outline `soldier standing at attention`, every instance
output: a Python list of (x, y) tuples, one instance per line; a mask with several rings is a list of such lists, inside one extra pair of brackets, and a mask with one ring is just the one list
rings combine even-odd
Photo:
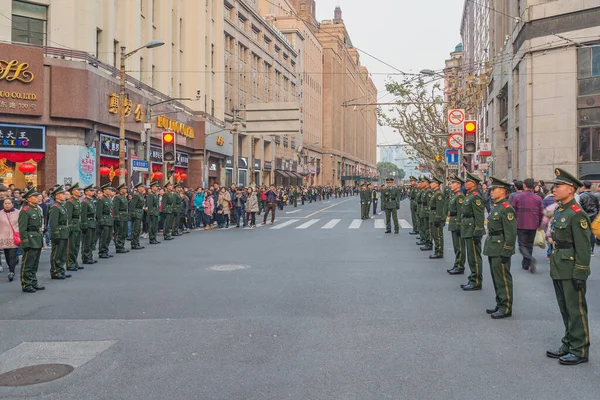
[(172, 234), (174, 236), (181, 236), (182, 234), (180, 230), (181, 209), (182, 205), (182, 200), (180, 194), (182, 191), (181, 186), (177, 183), (174, 187), (174, 191), (171, 192), (172, 212), (173, 218), (172, 225), (173, 223)]
[(443, 182), (438, 178), (433, 176), (431, 183), (431, 189), (432, 195), (429, 202), (429, 222), (432, 241), (434, 244), (434, 254), (429, 256), (430, 259), (439, 259), (443, 258), (443, 248), (444, 244), (443, 235), (443, 229), (446, 218), (446, 210), (444, 197), (440, 189), (440, 184)]
[(461, 236), (464, 240), (467, 257), (471, 273), (466, 284), (461, 285), (461, 288), (466, 291), (481, 290), (482, 286), (482, 267), (481, 242), (484, 231), (484, 202), (476, 190), (481, 180), (476, 176), (467, 171), (465, 186), (467, 192), (464, 200), (461, 221)]
[(515, 211), (510, 205), (507, 200), (510, 190), (511, 184), (491, 176), (490, 194), (493, 206), (490, 211), (488, 218), (488, 233), (484, 248), (484, 255), (488, 256), (490, 271), (496, 294), (496, 306), (485, 311), (495, 320), (512, 316), (513, 288), (511, 270), (511, 256), (515, 253), (514, 248), (517, 235), (517, 224)]
[(365, 214), (365, 219), (371, 219), (370, 214), (371, 206), (373, 199), (373, 190), (371, 185), (367, 183), (367, 186), (365, 194), (366, 205)]
[(132, 250), (140, 250), (146, 247), (140, 245), (140, 238), (142, 221), (144, 206), (145, 198), (144, 200), (145, 191), (145, 187), (143, 183), (139, 183), (133, 187), (137, 190), (132, 197), (131, 204), (131, 219), (132, 223), (131, 240), (131, 246)]
[(378, 204), (379, 194), (379, 190), (377, 186), (375, 186), (372, 191), (373, 212), (373, 215), (376, 215), (377, 208)]
[(53, 191), (53, 195), (55, 202), (48, 212), (49, 225), (51, 242), (51, 278), (63, 280), (72, 276), (66, 273), (65, 267), (69, 235), (69, 221), (67, 209), (64, 204), (65, 200), (65, 190), (61, 185)]
[(431, 188), (431, 181), (428, 177), (424, 177), (424, 190), (422, 196), (422, 202), (423, 206), (421, 214), (423, 221), (423, 231), (424, 231), (421, 235), (422, 241), (424, 241), (423, 247), (419, 247), (421, 251), (429, 251), (433, 249), (431, 236), (432, 234), (430, 227), (429, 218), (430, 214), (430, 203), (433, 196), (433, 191)]
[(464, 196), (461, 191), (461, 188), (464, 182), (459, 176), (453, 176), (450, 180), (450, 184), (453, 195), (449, 202), (449, 226), (448, 230), (451, 232), (455, 258), (453, 268), (446, 271), (452, 275), (464, 274), (465, 258), (465, 247), (463, 238), (461, 236), (461, 217), (464, 200)]
[(418, 227), (417, 205), (416, 196), (418, 195), (419, 191), (416, 184), (417, 182), (417, 178), (413, 176), (410, 176), (410, 201), (411, 221), (413, 226), (413, 230), (408, 234), (415, 235), (419, 234)]
[(115, 221), (115, 241), (116, 253), (120, 253), (122, 254), (130, 251), (125, 249), (125, 242), (127, 235), (129, 217), (128, 213), (127, 188), (124, 183), (116, 188), (119, 194), (113, 199), (113, 213)]
[(385, 207), (385, 215), (386, 229), (385, 233), (391, 233), (391, 220), (393, 217), (394, 225), (394, 231), (397, 235), (399, 232), (399, 223), (397, 215), (397, 198), (398, 194), (396, 189), (392, 187), (393, 178), (386, 178), (386, 187), (383, 192), (382, 207)]
[(69, 226), (69, 233), (68, 246), (66, 260), (66, 266), (68, 271), (76, 271), (85, 267), (78, 265), (78, 258), (81, 245), (81, 203), (79, 199), (81, 196), (81, 189), (78, 182), (70, 187), (69, 192), (71, 193), (71, 197), (64, 203), (67, 210), (70, 223)]
[(423, 206), (421, 201), (424, 191), (424, 184), (423, 177), (418, 177), (417, 188), (418, 190), (415, 196), (416, 205), (417, 203), (416, 210), (417, 228), (419, 232), (419, 236), (417, 237), (418, 241), (415, 243), (418, 245), (422, 245), (426, 243), (423, 238), (424, 234), (423, 223), (421, 216), (422, 208)]
[(81, 218), (82, 240), (82, 264), (93, 264), (97, 262), (93, 258), (94, 243), (96, 235), (96, 209), (95, 202), (93, 198), (94, 192), (93, 185), (88, 185), (83, 189), (85, 197), (81, 203)]
[(40, 256), (43, 245), (43, 216), (38, 206), (39, 202), (39, 193), (33, 188), (24, 193), (23, 198), (28, 204), (21, 209), (18, 219), (18, 224), (21, 240), (20, 247), (23, 254), (22, 258), (21, 279), (22, 291), (26, 293), (34, 293), (46, 288), (38, 285), (37, 274)]
[(159, 208), (158, 183), (153, 181), (150, 185), (151, 191), (148, 195), (146, 200), (147, 208), (148, 222), (149, 244), (156, 244), (161, 243), (157, 239), (158, 223), (158, 219), (160, 211)]
[(361, 185), (361, 189), (359, 191), (359, 199), (361, 211), (361, 220), (365, 220), (366, 197), (366, 189), (365, 184)]
[(171, 235), (173, 224), (173, 211), (172, 209), (174, 202), (172, 191), (173, 189), (173, 184), (169, 182), (164, 186), (166, 190), (163, 196), (162, 201), (163, 225), (163, 230), (164, 240), (173, 240), (172, 233)]
[(112, 237), (114, 224), (113, 199), (113, 189), (109, 182), (101, 187), (103, 194), (103, 196), (96, 201), (96, 213), (97, 223), (100, 229), (99, 254), (99, 258), (109, 258), (114, 256), (109, 254), (109, 247)]
[(558, 206), (550, 223), (551, 228), (552, 250), (550, 261), (550, 274), (553, 281), (556, 297), (565, 327), (565, 335), (562, 339), (562, 344), (559, 349), (546, 351), (546, 356), (553, 358), (558, 358), (560, 363), (566, 365), (574, 365), (588, 362), (590, 346), (586, 296), (586, 281), (590, 273), (591, 248), (590, 243), (590, 221), (588, 216), (576, 202), (574, 195), (578, 188), (584, 186), (582, 182), (564, 170), (556, 168), (553, 193)]

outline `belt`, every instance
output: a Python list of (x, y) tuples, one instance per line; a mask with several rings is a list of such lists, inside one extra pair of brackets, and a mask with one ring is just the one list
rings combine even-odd
[(450, 213), (449, 216), (452, 217), (456, 217), (457, 215), (457, 213)]
[(572, 249), (574, 248), (574, 244), (572, 243), (560, 243), (554, 242), (553, 244), (553, 248), (556, 249)]
[(488, 236), (504, 236), (504, 233), (501, 231), (488, 231)]

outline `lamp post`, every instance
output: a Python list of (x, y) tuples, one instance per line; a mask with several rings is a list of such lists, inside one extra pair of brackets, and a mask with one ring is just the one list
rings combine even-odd
[(119, 135), (120, 139), (119, 146), (119, 184), (125, 184), (125, 115), (126, 111), (125, 90), (126, 77), (125, 72), (125, 60), (140, 50), (144, 48), (150, 49), (164, 45), (164, 42), (158, 40), (154, 40), (128, 53), (125, 53), (126, 47), (124, 46), (121, 47), (120, 65), (120, 79), (119, 112), (120, 119), (119, 128)]

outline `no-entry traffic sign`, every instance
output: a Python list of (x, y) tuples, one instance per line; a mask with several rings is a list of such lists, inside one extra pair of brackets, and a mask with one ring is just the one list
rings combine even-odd
[(465, 111), (462, 109), (452, 109), (448, 111), (447, 119), (448, 123), (448, 132), (449, 134), (462, 132), (465, 118)]
[(461, 149), (463, 145), (463, 137), (461, 133), (453, 133), (448, 136), (448, 141), (447, 139), (448, 146), (452, 149)]

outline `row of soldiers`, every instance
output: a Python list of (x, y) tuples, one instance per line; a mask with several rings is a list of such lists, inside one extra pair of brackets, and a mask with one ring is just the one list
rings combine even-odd
[[(173, 240), (173, 236), (179, 236), (179, 215), (181, 208), (181, 186), (170, 183), (165, 184), (165, 193), (159, 198), (157, 181), (150, 184), (149, 193), (142, 183), (136, 184), (130, 205), (127, 198), (128, 190), (124, 184), (114, 188), (108, 183), (98, 189), (91, 185), (81, 188), (77, 182), (67, 190), (61, 184), (54, 187), (51, 194), (55, 201), (48, 211), (48, 221), (51, 243), (50, 267), (51, 279), (63, 280), (72, 277), (67, 271), (76, 271), (84, 269), (83, 264), (94, 264), (98, 262), (93, 256), (93, 252), (98, 246), (98, 258), (107, 259), (114, 256), (108, 252), (110, 244), (113, 239), (117, 253), (122, 254), (130, 252), (124, 247), (128, 233), (128, 223), (131, 222), (131, 250), (140, 250), (146, 248), (140, 244), (140, 237), (144, 212), (148, 219), (149, 244), (159, 244), (157, 237), (159, 215), (163, 222), (164, 240)], [(22, 291), (27, 294), (46, 289), (38, 284), (37, 273), (41, 251), (43, 247), (43, 217), (39, 206), (39, 193), (33, 188), (24, 193), (23, 198), (27, 203), (22, 209), (19, 215), (20, 246), (23, 252), (21, 276)]]
[[(371, 205), (373, 215), (376, 215), (379, 199), (382, 198), (381, 209), (382, 211), (386, 210), (386, 219), (387, 233), (391, 233), (391, 227), (389, 219), (393, 218), (395, 225), (395, 233), (399, 233), (398, 224), (397, 212), (400, 208), (400, 202), (406, 198), (411, 190), (407, 187), (393, 187), (393, 178), (386, 178), (386, 186), (382, 186), (380, 190), (376, 185), (373, 189), (370, 184), (362, 184), (359, 192), (359, 196), (361, 207), (361, 219), (370, 219), (370, 215)], [(391, 210), (397, 210), (394, 212)]]
[[(464, 291), (482, 290), (482, 254), (488, 257), (491, 275), (496, 295), (496, 304), (485, 311), (494, 319), (510, 317), (513, 311), (513, 279), (510, 271), (517, 233), (516, 213), (507, 200), (512, 184), (493, 176), (489, 186), (492, 206), (487, 218), (487, 234), (482, 251), (482, 240), (485, 233), (485, 206), (479, 190), (480, 178), (467, 172), (465, 179), (455, 175), (449, 179), (449, 186), (442, 189), (442, 179), (410, 176), (410, 203), (413, 231), (409, 234), (420, 235), (417, 243), (422, 251), (435, 250), (430, 259), (443, 258), (443, 226), (448, 220), (455, 254), (454, 263), (447, 272), (452, 275), (464, 274), (466, 261), (470, 270), (467, 283), (460, 285)], [(550, 259), (550, 275), (553, 280), (555, 293), (565, 328), (565, 334), (558, 349), (548, 350), (545, 354), (551, 358), (557, 358), (562, 365), (573, 365), (588, 362), (589, 348), (589, 326), (587, 314), (586, 281), (590, 273), (590, 219), (577, 203), (573, 194), (584, 184), (569, 172), (556, 168), (553, 193), (558, 206), (550, 223), (552, 251)]]

